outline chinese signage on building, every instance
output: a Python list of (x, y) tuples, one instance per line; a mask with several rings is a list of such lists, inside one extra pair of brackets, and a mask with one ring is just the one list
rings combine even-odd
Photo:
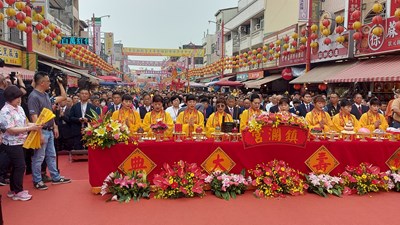
[[(382, 24), (377, 25), (371, 24), (366, 25), (362, 27), (363, 33), (363, 37), (361, 41), (358, 41), (356, 45), (355, 56), (370, 55), (398, 51), (400, 50), (400, 31), (396, 30), (395, 26), (397, 21), (393, 16), (392, 18), (384, 19)], [(378, 36), (372, 33), (373, 29), (377, 26), (380, 26), (383, 30), (382, 36)]]
[(32, 43), (33, 51), (49, 57), (56, 58), (57, 56), (56, 52), (56, 48), (49, 43), (48, 43), (44, 41), (40, 41), (37, 36), (37, 35), (33, 33), (32, 36)]
[(238, 81), (246, 81), (248, 78), (248, 74), (246, 73), (239, 73), (241, 74), (237, 74), (236, 79)]
[[(351, 58), (353, 56), (353, 52), (352, 45), (349, 45), (349, 43), (353, 43), (353, 39), (352, 36), (347, 33), (343, 34), (345, 38), (345, 42), (341, 43), (335, 42), (337, 41), (333, 41), (328, 45), (324, 44), (325, 37), (321, 38), (318, 39), (318, 44), (317, 48), (312, 48), (311, 51), (311, 62), (320, 62), (347, 58)], [(340, 35), (335, 33), (331, 35), (327, 36), (332, 40), (336, 40), (336, 38)]]
[[(105, 33), (105, 51), (106, 55), (108, 55), (110, 59), (113, 59), (114, 55), (114, 36), (112, 32), (107, 32), (109, 33)], [(112, 63), (111, 61), (110, 63)]]
[(361, 12), (361, 0), (346, 0), (345, 3), (345, 9), (347, 13), (347, 16), (345, 16), (345, 19), (347, 19), (347, 23), (344, 24), (347, 24), (347, 29), (352, 30), (353, 28), (353, 23), (359, 18), (354, 18), (353, 16), (353, 12), (357, 10), (360, 10)]
[(88, 38), (74, 37), (62, 37), (61, 42), (60, 40), (60, 44), (64, 44), (79, 45), (89, 45), (89, 40)]
[(204, 49), (164, 49), (144, 48), (123, 48), (123, 51), (124, 55), (143, 56), (163, 56), (182, 57), (204, 57)]
[(254, 79), (252, 80), (257, 79), (263, 78), (263, 73), (264, 75), (263, 71), (258, 71), (256, 72), (249, 72), (248, 74), (248, 78), (249, 80)]
[(22, 64), (22, 54), (21, 50), (2, 45), (0, 45), (0, 57), (5, 63), (5, 64), (21, 66)]

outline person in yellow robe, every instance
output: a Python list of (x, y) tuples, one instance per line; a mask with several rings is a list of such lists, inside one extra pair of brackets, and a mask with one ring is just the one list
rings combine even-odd
[(360, 119), (360, 126), (369, 129), (372, 133), (375, 129), (379, 129), (384, 131), (388, 128), (388, 124), (385, 117), (381, 114), (378, 113), (379, 108), (381, 104), (380, 100), (376, 98), (372, 98), (369, 103), (370, 105), (369, 111), (363, 114)]
[(145, 116), (143, 120), (143, 129), (146, 133), (147, 131), (148, 136), (152, 136), (153, 131), (152, 133), (151, 125), (155, 124), (160, 121), (167, 125), (167, 129), (164, 134), (167, 137), (172, 137), (174, 123), (172, 118), (171, 115), (163, 110), (163, 98), (159, 95), (154, 95), (152, 103), (153, 109), (153, 110), (145, 114)]
[(330, 115), (326, 112), (323, 109), (326, 103), (326, 100), (321, 96), (319, 95), (314, 98), (314, 109), (311, 111), (307, 113), (305, 118), (310, 130), (320, 130), (324, 132), (330, 132), (333, 128), (333, 124)]
[(215, 131), (217, 127), (222, 128), (222, 123), (225, 122), (233, 122), (233, 118), (230, 114), (225, 112), (226, 104), (226, 103), (225, 99), (221, 98), (216, 101), (216, 103), (217, 111), (211, 114), (208, 119), (206, 125), (206, 136), (210, 138)]
[(358, 132), (358, 131), (361, 127), (360, 128), (360, 123), (356, 118), (355, 116), (350, 113), (352, 108), (352, 103), (348, 100), (343, 98), (340, 102), (340, 112), (334, 116), (333, 116), (332, 120), (333, 124), (333, 130), (337, 132), (340, 132), (344, 130), (344, 128), (345, 124), (349, 121), (351, 121), (354, 127), (354, 132)]
[(176, 124), (182, 124), (182, 130), (186, 135), (191, 136), (193, 132), (195, 132), (198, 127), (201, 127), (204, 132), (204, 117), (202, 113), (195, 108), (196, 104), (196, 99), (194, 95), (191, 94), (187, 96), (186, 101), (187, 108), (183, 111), (179, 113), (178, 118), (177, 116)]
[(128, 127), (131, 135), (136, 132), (141, 126), (142, 125), (139, 113), (137, 111), (133, 110), (133, 100), (132, 96), (125, 94), (122, 98), (122, 107), (118, 110), (113, 112), (112, 116), (111, 118), (120, 122), (121, 123), (125, 123)]
[(252, 94), (250, 98), (251, 104), (250, 108), (246, 110), (244, 110), (240, 116), (240, 131), (243, 131), (248, 125), (250, 121), (260, 115), (262, 112), (260, 109), (261, 99), (259, 95), (257, 94)]

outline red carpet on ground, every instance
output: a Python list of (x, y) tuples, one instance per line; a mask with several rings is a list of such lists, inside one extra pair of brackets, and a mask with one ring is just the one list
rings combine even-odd
[(316, 224), (321, 225), (351, 225), (395, 225), (400, 223), (397, 217), (400, 199), (400, 193), (378, 193), (367, 196), (346, 196), (342, 198), (334, 197), (323, 198), (313, 194), (308, 194), (294, 197), (290, 196), (280, 199), (255, 199), (250, 191), (234, 200), (227, 201), (219, 199), (207, 192), (207, 196), (202, 199), (197, 198), (193, 199), (161, 200), (153, 199), (127, 203), (105, 202), (109, 196), (94, 195), (90, 192), (91, 188), (88, 181), (87, 162), (76, 162), (70, 163), (67, 156), (60, 156), (59, 165), (62, 174), (73, 179), (72, 184), (56, 185), (49, 184), (49, 189), (45, 191), (34, 190), (30, 175), (24, 178), (25, 189), (29, 190), (33, 196), (32, 200), (25, 202), (13, 201), (6, 196), (9, 186), (0, 187), (0, 192), (3, 196), (2, 204), (4, 224), (9, 225), (44, 225), (48, 224), (59, 225), (123, 225), (127, 224), (144, 225), (184, 225), (188, 224), (199, 225), (219, 224), (240, 225), (270, 224), (287, 225), (299, 224), (310, 225)]

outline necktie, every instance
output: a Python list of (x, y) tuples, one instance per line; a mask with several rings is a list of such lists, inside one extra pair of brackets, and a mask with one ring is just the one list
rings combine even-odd
[(233, 108), (231, 108), (229, 109), (231, 116), (233, 116)]
[(309, 112), (310, 110), (309, 104), (306, 104), (306, 111)]
[(362, 109), (360, 105), (358, 108), (360, 115), (362, 115)]
[(119, 110), (119, 106), (117, 104), (115, 108), (116, 108), (116, 111)]

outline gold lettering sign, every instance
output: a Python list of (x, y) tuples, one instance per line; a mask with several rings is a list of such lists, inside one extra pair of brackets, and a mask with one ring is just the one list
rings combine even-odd
[(318, 150), (313, 153), (306, 161), (305, 164), (315, 173), (321, 173), (328, 174), (335, 168), (340, 164), (337, 160), (330, 152), (325, 146), (321, 146)]
[(22, 51), (17, 49), (2, 45), (0, 45), (0, 58), (4, 60), (5, 64), (21, 66), (22, 64)]
[(396, 169), (396, 170), (400, 168), (400, 148), (396, 150), (392, 155), (386, 162), (386, 165), (391, 169)]
[(237, 164), (219, 147), (201, 164), (202, 168), (210, 174), (214, 171), (223, 171), (228, 172)]
[(130, 154), (119, 166), (118, 168), (125, 173), (127, 173), (133, 171), (145, 171), (148, 175), (156, 166), (156, 164), (145, 154), (139, 149), (138, 148)]

